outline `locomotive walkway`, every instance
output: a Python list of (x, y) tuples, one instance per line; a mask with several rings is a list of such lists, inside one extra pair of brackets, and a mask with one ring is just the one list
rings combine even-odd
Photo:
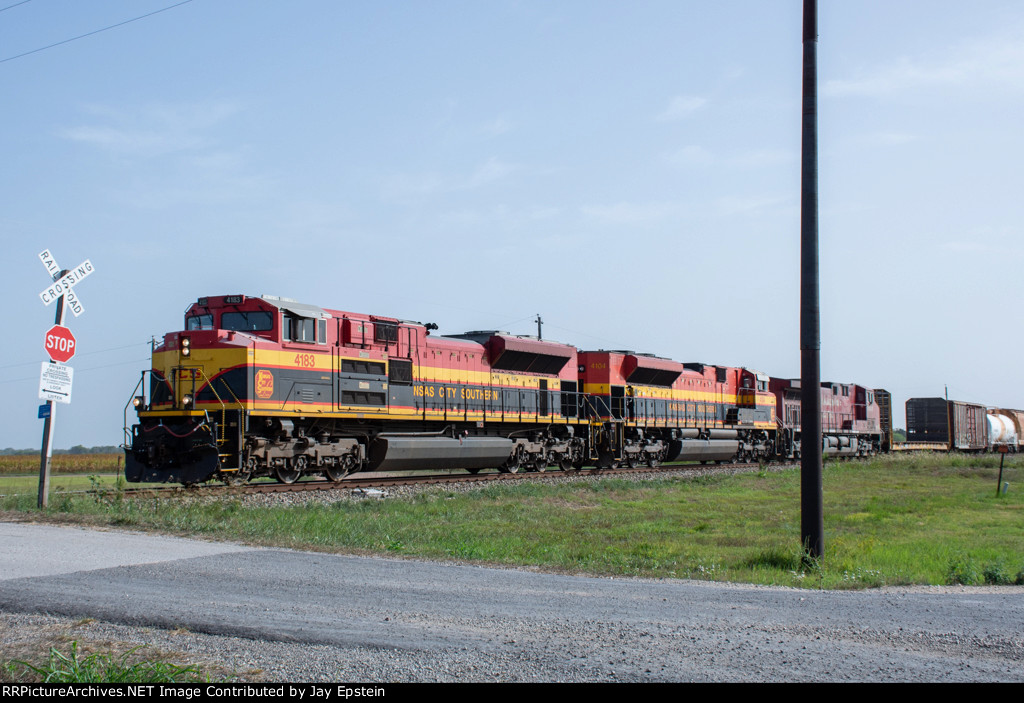
[(42, 525), (0, 523), (0, 652), (21, 636), (64, 625), (74, 638), (145, 643), (195, 659), (219, 661), (242, 674), (257, 668), (270, 680), (427, 681), (1024, 681), (1024, 589), (897, 589), (839, 592), (739, 586), (700, 582), (592, 578), (391, 559), (344, 556), (249, 547), (158, 536)]

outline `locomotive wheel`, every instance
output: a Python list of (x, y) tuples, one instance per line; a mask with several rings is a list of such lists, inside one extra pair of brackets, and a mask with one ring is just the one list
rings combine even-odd
[(546, 457), (542, 454), (534, 459), (533, 470), (537, 472), (546, 472), (548, 465), (548, 461)]
[(527, 463), (528, 459), (523, 448), (519, 445), (503, 466), (499, 467), (499, 471), (502, 473), (517, 473), (522, 465)]
[(479, 473), (481, 469), (477, 468), (473, 468), (475, 469), (466, 469), (468, 473), (472, 474), (470, 475), (475, 475)]
[(294, 465), (284, 464), (275, 467), (274, 473), (277, 480), (283, 484), (292, 484), (299, 478), (305, 465), (305, 461), (300, 461), (305, 457), (297, 457)]
[(569, 457), (568, 455), (562, 455), (558, 461), (558, 465), (561, 470), (565, 472), (572, 470), (574, 467), (573, 461)]
[(639, 463), (638, 459), (638, 455), (634, 453), (627, 453), (625, 461), (628, 468), (636, 468)]
[(518, 452), (510, 457), (498, 470), (502, 473), (511, 473), (513, 474), (518, 472), (520, 467), (520, 457)]
[(654, 468), (658, 466), (660, 462), (657, 454), (648, 453), (646, 463), (649, 468)]
[(301, 472), (284, 466), (275, 467), (275, 477), (279, 483), (286, 484), (293, 484), (298, 478)]
[(333, 482), (341, 481), (349, 472), (348, 468), (343, 462), (341, 465), (337, 464), (325, 466), (324, 474), (327, 479)]

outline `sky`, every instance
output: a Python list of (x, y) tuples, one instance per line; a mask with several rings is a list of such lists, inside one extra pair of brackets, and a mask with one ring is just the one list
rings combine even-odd
[[(637, 0), (345, 1), (177, 0), (0, 0), (0, 238), (0, 293), (10, 305), (0, 360), (0, 447), (39, 447), (43, 423), (37, 417), (40, 364), (55, 311), (38, 297), (51, 281), (37, 254), (48, 248), (63, 268), (90, 260), (95, 272), (74, 287), (85, 313), (65, 319), (78, 341), (71, 404), (57, 406), (54, 447), (120, 444), (127, 402), (148, 363), (150, 339), (182, 328), (184, 310), (201, 295), (272, 294), (323, 307), (438, 323), (442, 334), (489, 328), (534, 335), (540, 313), (544, 337), (586, 348), (632, 349), (678, 360), (747, 367), (782, 378), (800, 376), (799, 291), (802, 4), (797, 0)], [(890, 390), (899, 427), (907, 397), (943, 396), (1001, 407), (1024, 408), (1018, 274), (1024, 262), (1024, 129), (1024, 5), (1017, 0), (820, 0), (818, 56), (822, 379)]]

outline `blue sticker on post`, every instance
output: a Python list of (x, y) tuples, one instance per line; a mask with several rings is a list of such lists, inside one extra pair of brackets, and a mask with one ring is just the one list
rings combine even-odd
[(51, 405), (48, 403), (39, 406), (38, 411), (38, 419), (44, 419), (51, 417)]

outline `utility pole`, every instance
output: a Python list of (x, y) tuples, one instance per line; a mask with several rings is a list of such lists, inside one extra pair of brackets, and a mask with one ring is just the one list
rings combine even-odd
[(801, 415), (801, 537), (806, 557), (821, 558), (824, 554), (820, 348), (817, 133), (817, 4), (816, 0), (804, 0), (803, 9), (802, 171), (801, 186)]
[(541, 316), (538, 312), (536, 319), (538, 334), (537, 333), (538, 340), (542, 340), (542, 321)]

